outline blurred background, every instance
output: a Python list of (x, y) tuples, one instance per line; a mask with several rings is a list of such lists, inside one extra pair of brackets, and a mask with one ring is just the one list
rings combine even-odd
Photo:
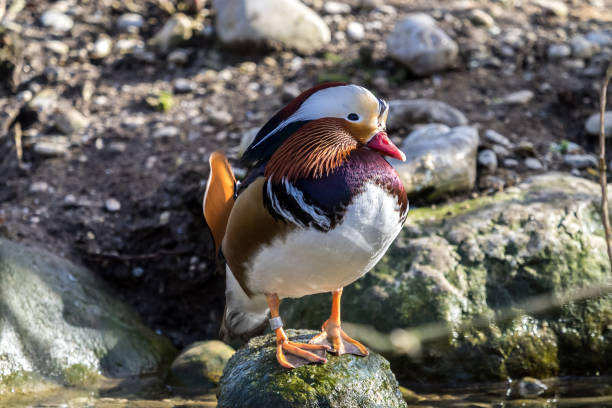
[[(391, 103), (388, 132), (409, 158), (405, 164), (396, 164), (410, 197), (412, 211), (405, 230), (376, 270), (345, 291), (346, 317), (368, 342), (368, 327), (380, 334), (424, 325), (432, 331), (395, 331), (391, 339), (369, 338), (383, 350), (408, 353), (391, 358), (393, 370), (401, 381), (498, 381), (526, 376), (545, 378), (568, 374), (606, 374), (612, 357), (612, 299), (587, 290), (567, 305), (557, 301), (575, 288), (606, 288), (611, 279), (597, 204), (597, 135), (599, 131), (599, 89), (612, 54), (612, 3), (608, 0), (393, 0), (250, 0), (106, 0), (94, 1), (0, 0), (0, 235), (9, 240), (46, 250), (90, 269), (109, 286), (118, 299), (134, 308), (145, 325), (180, 349), (198, 340), (217, 338), (224, 302), (224, 269), (215, 265), (210, 235), (204, 223), (201, 206), (211, 151), (225, 151), (240, 177), (239, 154), (266, 120), (301, 92), (323, 81), (360, 83)], [(327, 313), (328, 298), (309, 297), (282, 307), (291, 325), (316, 329)], [(612, 115), (607, 115), (605, 132), (612, 136)], [(529, 304), (534, 295), (547, 306)]]

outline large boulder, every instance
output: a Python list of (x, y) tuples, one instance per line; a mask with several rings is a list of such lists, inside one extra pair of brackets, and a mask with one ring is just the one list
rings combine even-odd
[(113, 377), (122, 377), (162, 372), (170, 363), (176, 352), (168, 340), (145, 327), (134, 312), (112, 295), (104, 283), (88, 270), (44, 251), (23, 246), (0, 238), (0, 395), (3, 386), (14, 388), (16, 379), (40, 378), (69, 385), (79, 385), (84, 382), (93, 381), (100, 374)]
[[(418, 328), (412, 356), (389, 354), (394, 371), (399, 378), (417, 380), (492, 380), (527, 376), (544, 377), (561, 374), (612, 373), (612, 295), (602, 295), (558, 305), (557, 301), (585, 286), (596, 290), (610, 286), (611, 276), (598, 207), (599, 187), (594, 182), (564, 174), (552, 173), (534, 177), (511, 191), (431, 209), (423, 208), (411, 211), (405, 228), (377, 267), (363, 278), (345, 289), (343, 297), (343, 320), (372, 326), (380, 332), (391, 332), (397, 328)], [(288, 327), (318, 328), (329, 314), (329, 293), (283, 302), (283, 318)]]
[[(405, 407), (399, 387), (387, 361), (378, 354), (372, 353), (365, 358), (346, 354), (339, 357), (328, 355), (328, 363), (321, 365), (307, 365), (291, 370), (287, 370), (279, 366), (275, 356), (276, 351), (275, 334), (253, 338), (230, 359), (223, 373), (218, 396), (218, 408), (272, 407), (279, 408), (341, 408), (386, 408)], [(303, 330), (288, 330), (287, 335), (293, 341), (306, 342), (318, 332)]]
[(447, 69), (455, 64), (458, 53), (458, 45), (436, 24), (435, 20), (428, 15), (421, 13), (415, 13), (409, 15), (397, 23), (393, 31), (387, 39), (387, 49), (390, 56), (404, 65), (416, 75), (427, 75)]
[(426, 199), (433, 200), (456, 193), (472, 189), (476, 181), (477, 151), (479, 143), (479, 136), (476, 128), (465, 126), (459, 126), (452, 128), (439, 124), (431, 124), (419, 128), (410, 133), (403, 142), (400, 148), (406, 155), (406, 160), (402, 162), (394, 159), (389, 160), (397, 171), (409, 197), (419, 196)]
[(239, 45), (281, 46), (292, 49), (305, 54), (310, 54), (317, 51), (330, 41), (331, 37), (330, 30), (322, 19), (312, 10), (297, 0), (215, 0), (214, 5), (216, 9), (216, 29), (219, 39), (224, 43), (230, 45)]

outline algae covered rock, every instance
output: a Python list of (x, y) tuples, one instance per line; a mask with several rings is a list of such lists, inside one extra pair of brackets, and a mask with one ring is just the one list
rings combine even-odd
[[(581, 288), (609, 285), (612, 278), (606, 252), (599, 212), (599, 186), (593, 182), (565, 174), (551, 173), (532, 178), (511, 191), (430, 209), (424, 208), (411, 211), (405, 228), (380, 263), (362, 279), (345, 288), (343, 298), (343, 320), (372, 326), (379, 331), (388, 333), (397, 328), (423, 328), (414, 332), (420, 340), (420, 353), (411, 356), (388, 354), (396, 374), (403, 379), (491, 380), (529, 376), (541, 378), (558, 374), (610, 373), (612, 369), (612, 296), (608, 295), (570, 302), (560, 306), (558, 300), (573, 294)], [(289, 327), (317, 328), (329, 312), (329, 294), (323, 294), (283, 302), (283, 318)]]
[[(218, 396), (218, 408), (266, 407), (285, 408), (317, 408), (321, 407), (364, 408), (378, 407), (383, 408), (406, 407), (397, 382), (386, 360), (373, 352), (365, 358), (346, 354), (339, 357), (328, 355), (328, 362), (323, 365), (307, 365), (291, 370), (287, 370), (279, 366), (275, 357), (276, 349), (275, 336), (271, 334), (252, 339), (230, 359), (223, 373)], [(306, 342), (318, 332), (303, 330), (287, 330), (290, 340)]]
[(0, 239), (0, 393), (3, 386), (14, 388), (28, 383), (30, 379), (39, 379), (71, 385), (84, 385), (95, 381), (99, 374), (115, 377), (121, 377), (159, 372), (169, 365), (176, 352), (167, 339), (157, 335), (143, 325), (135, 313), (111, 295), (104, 283), (88, 270), (46, 252)]
[(227, 363), (236, 351), (221, 341), (212, 340), (194, 343), (183, 351), (172, 364), (168, 376), (167, 383), (172, 386), (177, 387), (183, 390), (198, 392), (207, 391), (218, 385), (224, 368)]

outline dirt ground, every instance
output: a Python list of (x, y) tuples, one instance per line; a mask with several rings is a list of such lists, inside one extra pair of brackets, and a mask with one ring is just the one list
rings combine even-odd
[[(12, 239), (34, 244), (88, 266), (107, 280), (121, 298), (137, 310), (149, 326), (169, 337), (179, 348), (197, 340), (217, 337), (224, 301), (224, 271), (215, 264), (210, 237), (203, 220), (201, 204), (208, 172), (207, 159), (212, 150), (226, 151), (237, 166), (237, 147), (243, 134), (258, 127), (295, 95), (295, 89), (303, 90), (325, 80), (344, 80), (364, 85), (388, 100), (425, 97), (444, 101), (460, 109), (479, 130), (493, 129), (509, 138), (518, 148), (511, 154), (521, 162), (517, 168), (500, 168), (494, 173), (510, 187), (536, 171), (527, 169), (520, 159), (532, 155), (544, 163), (544, 170), (570, 171), (550, 144), (573, 141), (586, 153), (597, 154), (596, 140), (585, 132), (584, 121), (598, 109), (598, 88), (602, 78), (586, 69), (594, 62), (587, 58), (584, 67), (547, 58), (548, 45), (565, 42), (576, 34), (612, 29), (612, 5), (606, 1), (568, 1), (569, 17), (558, 17), (530, 1), (393, 1), (382, 12), (354, 6), (351, 14), (327, 17), (334, 39), (323, 51), (312, 56), (300, 56), (284, 50), (231, 50), (220, 44), (210, 29), (215, 17), (209, 1), (196, 19), (203, 28), (182, 48), (188, 56), (186, 65), (176, 65), (160, 54), (146, 61), (131, 54), (112, 53), (99, 61), (89, 57), (90, 46), (103, 32), (115, 41), (126, 36), (118, 31), (114, 22), (123, 13), (134, 12), (145, 16), (145, 23), (136, 40), (147, 42), (169, 17), (156, 1), (138, 0), (119, 2), (109, 0), (68, 2), (75, 25), (70, 34), (52, 34), (38, 22), (41, 15), (54, 2), (30, 0), (12, 23), (19, 26), (24, 47), (23, 66), (17, 89), (0, 97), (0, 233)], [(387, 57), (384, 40), (400, 17), (414, 11), (427, 12), (459, 43), (460, 57), (456, 68), (430, 77), (416, 77)], [(30, 148), (37, 137), (58, 133), (48, 117), (25, 114), (25, 91), (35, 93), (50, 87), (61, 100), (85, 114), (89, 125), (71, 137), (69, 152), (58, 157), (41, 157)], [(147, 97), (172, 89), (177, 78), (186, 78), (195, 86), (186, 93), (174, 92), (172, 108), (158, 112), (146, 102)], [(367, 27), (365, 40), (354, 42), (336, 36), (349, 21), (359, 21)], [(471, 23), (467, 13), (478, 7), (494, 17), (497, 32)], [(528, 103), (516, 105), (499, 103), (505, 95), (521, 90), (531, 90), (535, 96)], [(23, 164), (19, 163), (15, 141), (16, 123), (23, 131)], [(51, 39), (68, 45), (70, 51), (60, 56), (47, 44)], [(491, 192), (487, 186), (480, 182), (476, 188), (452, 200)], [(166, 126), (178, 128), (178, 135), (153, 136)], [(108, 200), (114, 198), (121, 204), (118, 211), (109, 210)], [(306, 1), (324, 16), (322, 1)], [(581, 176), (594, 179), (592, 169), (577, 170)], [(391, 135), (397, 139), (407, 135), (408, 128)]]

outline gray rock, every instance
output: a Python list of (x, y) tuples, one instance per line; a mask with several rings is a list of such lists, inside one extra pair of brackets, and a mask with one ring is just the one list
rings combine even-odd
[(155, 35), (151, 40), (150, 44), (161, 52), (165, 53), (189, 40), (192, 36), (193, 22), (188, 16), (182, 13), (178, 13), (173, 15)]
[(47, 182), (41, 181), (37, 181), (39, 182), (33, 182), (30, 186), (29, 191), (33, 193), (46, 192), (48, 191), (50, 186)]
[(212, 109), (207, 112), (208, 114), (208, 118), (211, 124), (215, 126), (225, 126), (233, 122), (233, 118), (229, 111)]
[(70, 146), (70, 143), (66, 137), (60, 136), (53, 136), (42, 140), (36, 141), (33, 146), (33, 152), (42, 157), (50, 157), (63, 156), (67, 153)]
[[(328, 355), (328, 362), (323, 365), (307, 365), (291, 370), (280, 368), (275, 357), (276, 347), (274, 334), (253, 338), (229, 360), (222, 376), (218, 396), (218, 408), (272, 407), (285, 408), (344, 408), (355, 407), (366, 408), (383, 407), (387, 408), (406, 407), (397, 382), (387, 361), (379, 355), (372, 352), (366, 357), (359, 357), (348, 354), (339, 357)], [(317, 332), (306, 330), (288, 330), (287, 335), (291, 340), (303, 342), (314, 336)]]
[(524, 163), (527, 168), (533, 170), (542, 170), (544, 167), (540, 160), (531, 157), (526, 159), (525, 159)]
[(501, 145), (507, 148), (512, 148), (513, 146), (509, 139), (503, 135), (494, 130), (488, 128), (485, 132), (484, 136), (485, 140), (495, 144)]
[(518, 388), (517, 392), (520, 397), (527, 398), (535, 398), (544, 393), (548, 388), (543, 382), (538, 379), (530, 377), (525, 377), (519, 381), (517, 388)]
[(214, 387), (218, 386), (224, 369), (230, 358), (234, 355), (235, 351), (229, 346), (217, 340), (213, 340), (194, 343), (186, 348), (175, 360), (171, 365), (166, 383), (174, 387), (179, 387), (181, 391), (198, 392), (206, 392)]
[[(600, 113), (595, 113), (590, 116), (585, 123), (585, 128), (588, 134), (595, 136), (599, 136), (600, 124)], [(606, 111), (604, 115), (604, 129), (606, 138), (612, 137), (612, 111)]]
[(59, 32), (66, 32), (71, 30), (74, 25), (72, 18), (58, 10), (51, 9), (44, 12), (41, 16), (40, 21), (43, 26)]
[(563, 157), (563, 162), (573, 168), (580, 169), (588, 168), (589, 167), (594, 168), (598, 168), (598, 161), (596, 157), (592, 155), (588, 154), (564, 154)]
[(351, 5), (337, 1), (326, 1), (323, 5), (323, 11), (327, 14), (335, 15), (336, 14), (349, 14), (351, 11)]
[(96, 59), (100, 59), (104, 58), (110, 54), (112, 50), (113, 46), (112, 40), (108, 36), (102, 35), (94, 42), (92, 50), (90, 54), (91, 58)]
[(558, 0), (537, 0), (533, 2), (544, 10), (547, 13), (563, 18), (567, 17), (568, 13), (568, 9), (567, 5), (563, 2)]
[(120, 54), (128, 54), (133, 52), (138, 49), (141, 49), (145, 46), (142, 40), (131, 38), (121, 38), (115, 43), (115, 47), (116, 51)]
[(590, 58), (600, 50), (599, 44), (590, 41), (582, 35), (577, 35), (570, 40), (570, 44), (572, 49), (572, 53), (573, 57), (581, 59)]
[(39, 249), (23, 246), (0, 238), (0, 321), (2, 325), (0, 332), (1, 355), (0, 362), (0, 389), (5, 385), (19, 389), (20, 385), (11, 384), (12, 379), (28, 378), (32, 375), (77, 386), (83, 386), (96, 379), (99, 375), (121, 377), (157, 373), (169, 364), (176, 353), (168, 340), (156, 335), (142, 324), (135, 313), (111, 294), (106, 285), (92, 272)]
[(132, 13), (125, 13), (120, 16), (117, 20), (117, 28), (123, 32), (136, 33), (143, 27), (144, 23), (144, 18), (140, 14)]
[[(577, 288), (599, 288), (610, 283), (610, 266), (607, 258), (599, 210), (600, 192), (598, 183), (560, 173), (547, 173), (530, 179), (523, 184), (499, 194), (431, 208), (425, 206), (411, 210), (404, 229), (378, 265), (360, 280), (344, 289), (342, 309), (344, 321), (373, 326), (382, 333), (389, 333), (398, 328), (407, 328), (416, 335), (413, 340), (420, 348), (419, 358), (395, 355), (390, 362), (398, 378), (408, 381), (474, 381), (525, 377), (549, 378), (560, 372), (578, 374), (609, 369), (609, 357), (612, 352), (612, 333), (608, 330), (612, 321), (612, 297), (606, 295), (556, 306), (557, 299), (576, 293)], [(287, 327), (317, 327), (329, 314), (329, 293), (284, 301), (282, 308), (283, 321)], [(551, 309), (545, 313), (527, 303), (535, 296), (543, 302), (551, 301)], [(515, 318), (500, 319), (509, 310), (515, 312)]]
[(46, 41), (44, 44), (45, 48), (49, 50), (58, 55), (63, 56), (67, 55), (70, 49), (68, 45), (64, 42), (56, 40), (49, 40), (51, 41)]
[(507, 158), (503, 160), (504, 167), (509, 168), (516, 168), (519, 164), (518, 160), (511, 158)]
[(498, 163), (497, 156), (493, 150), (486, 149), (479, 152), (478, 157), (478, 164), (482, 167), (492, 172), (496, 170)]
[(475, 183), (476, 173), (476, 157), (479, 141), (478, 132), (475, 128), (464, 126), (456, 127), (452, 129), (445, 125), (431, 124), (422, 127), (412, 132), (403, 142), (401, 149), (406, 155), (406, 162), (391, 159), (390, 161), (397, 171), (407, 192), (411, 196), (424, 195), (426, 199), (431, 200), (457, 192), (472, 189)]
[(547, 53), (549, 59), (559, 59), (566, 58), (571, 56), (572, 51), (571, 47), (565, 44), (554, 44), (549, 46)]
[(69, 136), (79, 132), (81, 130), (89, 125), (89, 119), (77, 110), (71, 107), (62, 107), (57, 109), (54, 118), (55, 127), (62, 133)]
[(499, 157), (503, 158), (507, 157), (511, 155), (511, 152), (505, 147), (501, 145), (496, 144), (492, 144), (490, 148)]
[(175, 93), (181, 94), (182, 93), (188, 93), (193, 92), (196, 88), (197, 87), (196, 83), (188, 79), (184, 78), (177, 78), (174, 82), (174, 89)]
[(220, 40), (225, 44), (232, 46), (248, 45), (252, 44), (262, 46), (278, 45), (295, 50), (301, 53), (310, 54), (319, 50), (326, 44), (330, 42), (331, 34), (325, 22), (312, 10), (297, 0), (215, 0), (214, 5), (217, 11), (216, 30)]
[(445, 32), (441, 30), (430, 16), (420, 13), (411, 14), (397, 23), (393, 31), (387, 39), (387, 49), (390, 56), (403, 64), (414, 73), (418, 75), (427, 75), (444, 70), (454, 65), (458, 54), (458, 46)]
[(502, 191), (506, 183), (504, 179), (503, 178), (492, 175), (488, 174), (490, 175), (486, 175), (478, 182), (481, 183), (481, 187), (488, 189), (491, 189), (495, 191)]
[(438, 123), (450, 126), (458, 126), (467, 125), (468, 121), (464, 114), (460, 111), (444, 102), (430, 99), (415, 99), (413, 100), (392, 100), (389, 104), (389, 115), (387, 123), (387, 127), (391, 130), (393, 130), (412, 125), (426, 123)]
[(612, 34), (604, 31), (591, 31), (584, 36), (589, 41), (597, 44), (601, 47), (612, 46)]
[(176, 49), (168, 54), (167, 59), (168, 62), (177, 65), (185, 65), (188, 63), (190, 54), (189, 50), (183, 49)]
[(152, 135), (153, 139), (166, 139), (176, 137), (180, 134), (180, 131), (177, 127), (173, 126), (165, 126), (155, 130)]
[(121, 204), (117, 199), (113, 198), (108, 198), (105, 202), (105, 209), (109, 212), (116, 212), (120, 210), (121, 208)]
[(517, 105), (526, 104), (530, 102), (533, 98), (535, 94), (530, 90), (519, 90), (521, 91), (514, 92), (504, 96), (500, 102), (511, 105)]
[(365, 38), (365, 31), (364, 27), (361, 23), (353, 21), (347, 24), (346, 33), (348, 38), (353, 41), (359, 41)]
[(492, 16), (480, 9), (471, 9), (468, 13), (468, 19), (475, 25), (480, 26), (491, 27), (495, 25), (495, 22)]

